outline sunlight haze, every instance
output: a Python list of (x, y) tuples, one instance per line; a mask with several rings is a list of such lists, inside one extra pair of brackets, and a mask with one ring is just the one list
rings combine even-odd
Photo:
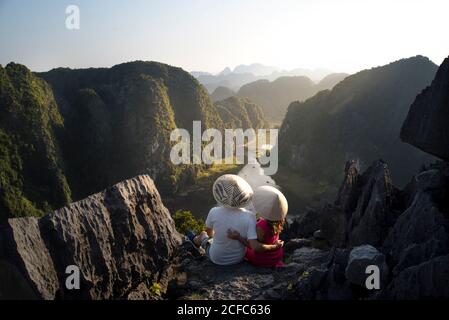
[[(449, 52), (449, 42), (444, 40), (449, 29), (449, 2), (435, 0), (425, 1), (312, 1), (286, 0), (282, 1), (266, 0), (262, 1), (248, 0), (215, 1), (205, 0), (173, 1), (131, 1), (92, 1), (24, 1), (0, 0), (0, 37), (2, 44), (0, 59), (2, 65), (13, 61), (25, 64), (35, 71), (44, 71), (55, 67), (66, 66), (71, 68), (108, 66), (132, 60), (154, 60), (181, 67), (189, 71), (219, 72), (226, 67), (232, 68), (240, 64), (260, 63), (285, 69), (302, 68), (325, 68), (333, 71), (350, 73), (421, 53), (439, 65)], [(73, 31), (65, 28), (65, 8), (71, 4), (79, 5), (81, 29)]]

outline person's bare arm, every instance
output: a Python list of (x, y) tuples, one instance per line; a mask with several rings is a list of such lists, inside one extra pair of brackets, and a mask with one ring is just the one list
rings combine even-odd
[[(229, 229), (228, 232), (228, 237), (232, 239), (240, 241), (242, 244), (248, 247), (251, 247), (254, 251), (258, 252), (273, 251), (278, 249), (282, 247), (283, 245), (283, 241), (279, 240), (276, 244), (270, 245), (264, 244), (259, 241), (260, 240), (254, 239), (249, 240), (241, 236), (237, 231)], [(261, 230), (262, 234), (257, 229), (258, 237), (259, 239), (263, 238), (263, 230)]]
[(206, 232), (209, 238), (213, 238), (214, 234), (214, 230), (211, 228), (206, 227)]
[(279, 249), (283, 246), (284, 242), (281, 240), (279, 240), (275, 243), (277, 244), (270, 245), (261, 243), (257, 240), (255, 239), (251, 239), (249, 240), (248, 241), (250, 246), (255, 252), (259, 252), (274, 251)]

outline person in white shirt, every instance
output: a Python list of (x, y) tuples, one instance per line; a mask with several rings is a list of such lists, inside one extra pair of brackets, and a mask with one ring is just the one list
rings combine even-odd
[(213, 186), (213, 195), (219, 206), (212, 208), (209, 213), (206, 220), (206, 230), (202, 232), (197, 236), (191, 233), (187, 235), (194, 244), (202, 247), (205, 251), (208, 258), (214, 263), (220, 265), (230, 265), (239, 263), (244, 259), (246, 251), (245, 245), (240, 242), (228, 237), (229, 230), (233, 230), (238, 231), (240, 235), (248, 240), (248, 244), (256, 251), (268, 251), (277, 249), (279, 246), (262, 244), (257, 240), (256, 225), (256, 218), (254, 213), (244, 208), (250, 203), (253, 195), (253, 191), (249, 184), (242, 178), (236, 175), (227, 174), (220, 177), (216, 180)]

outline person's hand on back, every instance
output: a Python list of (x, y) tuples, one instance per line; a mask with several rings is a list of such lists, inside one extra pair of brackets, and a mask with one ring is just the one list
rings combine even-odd
[(228, 228), (227, 234), (228, 238), (235, 240), (239, 240), (241, 236), (239, 232), (235, 230), (229, 229)]

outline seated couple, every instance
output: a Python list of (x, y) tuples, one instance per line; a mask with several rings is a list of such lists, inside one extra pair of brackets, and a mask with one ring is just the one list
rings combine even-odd
[[(204, 249), (208, 258), (214, 263), (220, 265), (230, 265), (239, 263), (245, 259), (256, 266), (265, 267), (275, 267), (283, 265), (283, 241), (279, 240), (279, 235), (282, 230), (288, 208), (287, 200), (281, 192), (272, 186), (262, 186), (253, 191), (249, 184), (239, 176), (227, 174), (217, 179), (213, 186), (213, 195), (219, 206), (212, 208), (209, 213), (206, 220), (206, 230), (197, 235), (189, 232), (187, 236), (196, 246)], [(261, 217), (257, 222), (256, 214)], [(254, 211), (247, 209), (253, 207)]]

